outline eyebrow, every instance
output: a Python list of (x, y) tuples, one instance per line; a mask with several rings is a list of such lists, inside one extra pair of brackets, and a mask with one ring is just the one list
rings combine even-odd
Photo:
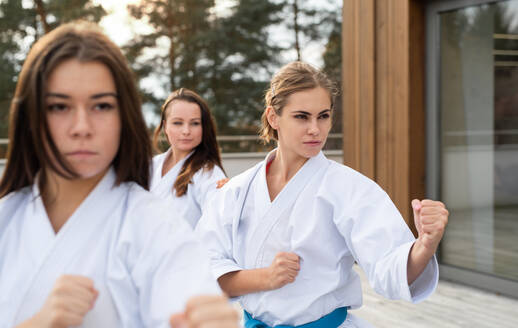
[[(111, 97), (118, 98), (118, 96), (116, 93), (110, 92), (104, 92), (106, 93), (101, 93), (95, 94), (90, 97), (92, 99), (97, 99), (109, 96)], [(44, 96), (47, 97), (53, 97), (65, 99), (69, 99), (71, 98), (69, 95), (60, 93), (48, 93)]]
[[(170, 119), (177, 120), (183, 120), (183, 118), (179, 117), (173, 117)], [(193, 118), (189, 119), (190, 121), (197, 120), (201, 120), (201, 117), (197, 118)]]
[[(300, 110), (298, 111), (293, 111), (292, 114), (298, 113), (299, 114), (303, 114), (311, 116), (312, 114), (308, 112)], [(318, 115), (324, 114), (324, 113), (332, 111), (329, 109), (325, 109), (318, 113)]]

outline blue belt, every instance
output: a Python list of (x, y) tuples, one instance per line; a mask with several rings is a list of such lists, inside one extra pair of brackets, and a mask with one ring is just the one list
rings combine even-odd
[(279, 325), (274, 327), (269, 326), (257, 319), (253, 319), (251, 315), (246, 311), (244, 311), (244, 318), (245, 328), (319, 328), (323, 327), (324, 328), (339, 327), (345, 320), (347, 316), (347, 307), (341, 307), (315, 321), (314, 321), (298, 326)]

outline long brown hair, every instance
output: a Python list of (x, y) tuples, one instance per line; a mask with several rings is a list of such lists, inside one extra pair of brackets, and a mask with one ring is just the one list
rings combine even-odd
[(141, 110), (141, 105), (132, 71), (128, 67), (125, 57), (117, 46), (102, 33), (97, 25), (84, 22), (75, 22), (60, 26), (37, 41), (29, 52), (21, 71), (10, 109), (9, 132), (9, 143), (7, 153), (7, 164), (0, 183), (0, 197), (34, 183), (37, 172), (41, 170), (40, 189), (45, 188), (46, 178), (44, 168), (48, 167), (65, 178), (72, 179), (79, 177), (62, 158), (50, 134), (46, 114), (44, 99), (46, 82), (54, 69), (65, 60), (76, 59), (82, 62), (100, 62), (110, 69), (116, 86), (120, 111), (121, 132), (119, 149), (112, 163), (116, 173), (116, 184), (132, 180), (145, 188), (149, 189), (149, 168), (151, 156), (151, 146)]
[[(282, 110), (286, 103), (289, 96), (293, 93), (318, 87), (325, 89), (329, 94), (331, 102), (331, 110), (334, 106), (334, 99), (338, 92), (336, 85), (321, 71), (309, 64), (299, 61), (294, 61), (284, 66), (275, 74), (270, 83), (270, 87), (265, 94), (265, 108), (272, 107), (278, 115), (282, 115)], [(265, 110), (262, 115), (262, 124), (260, 136), (266, 144), (272, 139), (277, 140), (278, 136), (277, 131), (271, 127), (267, 119)]]
[(155, 130), (153, 141), (155, 148), (158, 149), (159, 138), (164, 129), (164, 123), (167, 118), (167, 110), (169, 106), (173, 101), (180, 100), (199, 105), (201, 113), (202, 129), (202, 140), (199, 145), (195, 147), (194, 152), (184, 163), (173, 185), (173, 192), (176, 192), (176, 196), (180, 197), (187, 193), (188, 183), (192, 183), (192, 178), (196, 172), (200, 169), (212, 170), (216, 164), (223, 170), (219, 149), (216, 138), (216, 129), (214, 120), (212, 116), (208, 105), (203, 98), (193, 91), (185, 88), (181, 88), (171, 93), (161, 107), (161, 118), (160, 123)]

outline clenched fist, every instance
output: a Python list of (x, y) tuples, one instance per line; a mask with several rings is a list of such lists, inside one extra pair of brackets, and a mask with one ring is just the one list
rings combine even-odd
[(188, 301), (184, 312), (175, 314), (170, 317), (170, 326), (173, 328), (226, 328), (235, 328), (239, 327), (239, 317), (236, 311), (229, 303), (227, 297), (216, 295), (204, 295), (193, 297)]
[(299, 256), (294, 253), (284, 252), (279, 252), (275, 257), (271, 265), (267, 268), (268, 272), (269, 280), (269, 286), (271, 290), (277, 289), (282, 287), (287, 284), (294, 282), (297, 275), (300, 269)]
[(98, 291), (94, 288), (94, 284), (92, 280), (86, 277), (75, 275), (64, 275), (57, 279), (53, 288), (42, 308), (31, 321), (37, 323), (36, 327), (55, 328), (65, 328), (73, 326), (77, 326), (81, 324), (85, 316), (93, 307), (98, 295)]
[(412, 203), (415, 225), (418, 232), (418, 238), (417, 242), (429, 252), (431, 253), (435, 253), (444, 233), (448, 220), (449, 213), (444, 204), (439, 201), (428, 200), (426, 199), (421, 201), (414, 199)]

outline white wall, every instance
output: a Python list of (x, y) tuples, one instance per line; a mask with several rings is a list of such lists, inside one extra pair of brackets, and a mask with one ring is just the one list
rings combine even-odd
[[(242, 172), (251, 167), (265, 158), (266, 153), (225, 153), (221, 155), (224, 168), (228, 176), (232, 177)], [(324, 152), (328, 158), (336, 161), (343, 164), (343, 152), (339, 150), (330, 150)], [(0, 160), (0, 174), (2, 173), (5, 165), (5, 160)]]

